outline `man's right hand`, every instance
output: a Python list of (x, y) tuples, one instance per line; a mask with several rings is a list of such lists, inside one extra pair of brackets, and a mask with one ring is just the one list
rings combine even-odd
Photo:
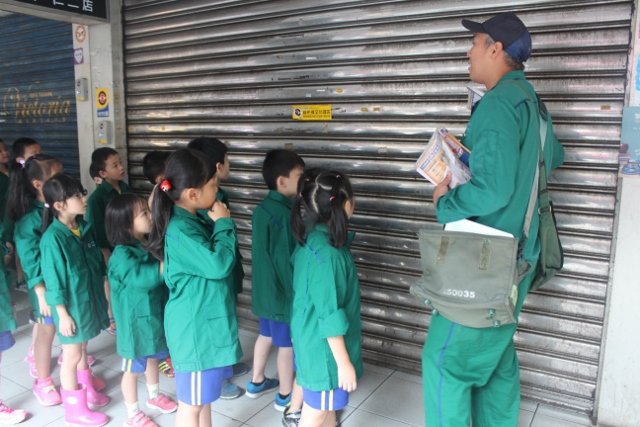
[(434, 207), (437, 206), (437, 201), (440, 197), (444, 195), (450, 190), (449, 185), (452, 180), (452, 175), (450, 171), (441, 183), (436, 186), (433, 192), (433, 201)]

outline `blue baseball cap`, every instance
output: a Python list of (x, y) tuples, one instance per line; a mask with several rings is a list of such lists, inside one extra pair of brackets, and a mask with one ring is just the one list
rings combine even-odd
[(474, 33), (481, 33), (488, 34), (494, 41), (503, 43), (504, 51), (519, 62), (524, 62), (531, 56), (532, 48), (531, 37), (528, 30), (522, 21), (513, 12), (508, 12), (493, 17), (482, 23), (466, 20), (462, 20), (462, 24), (465, 28)]

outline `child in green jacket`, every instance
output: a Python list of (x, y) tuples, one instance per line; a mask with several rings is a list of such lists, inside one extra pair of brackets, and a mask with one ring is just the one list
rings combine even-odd
[[(305, 165), (302, 158), (290, 150), (278, 149), (267, 152), (262, 167), (262, 174), (269, 191), (267, 197), (255, 208), (252, 218), (252, 301), (253, 313), (259, 317), (260, 334), (254, 348), (253, 377), (247, 384), (247, 397), (254, 398), (279, 387), (279, 392), (276, 396), (274, 405), (277, 410), (284, 411), (290, 405), (288, 412), (293, 413), (299, 411), (302, 405), (302, 394), (300, 389), (297, 398), (292, 400), (293, 374), (293, 352), (289, 327), (291, 308), (293, 297), (292, 278), (293, 274), (290, 258), (296, 245), (290, 226), (291, 206), (291, 199), (297, 192), (298, 181)], [(266, 362), (272, 345), (279, 347), (277, 361), (279, 381), (265, 377)]]
[[(177, 397), (179, 401), (176, 422), (178, 426), (211, 426), (211, 403), (220, 397), (222, 381), (232, 376), (232, 366), (243, 356), (239, 342), (234, 295), (228, 279), (235, 264), (237, 239), (233, 222), (226, 206), (216, 200), (217, 184), (215, 170), (209, 167), (208, 157), (196, 150), (180, 149), (170, 155), (163, 180), (155, 190), (152, 211), (152, 228), (147, 246), (150, 253), (164, 261), (164, 279), (171, 293), (165, 309), (165, 332), (175, 371)], [(205, 209), (209, 222), (198, 213)]]
[(155, 423), (148, 418), (144, 412), (140, 411), (138, 403), (137, 382), (138, 375), (144, 372), (147, 380), (148, 398), (146, 402), (147, 407), (157, 409), (163, 413), (171, 413), (177, 409), (177, 404), (159, 392), (159, 360), (168, 357), (168, 351), (163, 323), (164, 319), (164, 308), (167, 298), (167, 289), (164, 283), (162, 272), (163, 264), (145, 250), (146, 238), (151, 229), (151, 219), (146, 200), (138, 194), (125, 194), (113, 198), (107, 206), (105, 218), (106, 233), (110, 243), (115, 247), (108, 265), (108, 276), (110, 280), (112, 309), (119, 328), (116, 340), (118, 354), (123, 358), (121, 366), (124, 373), (121, 384), (127, 415), (124, 425), (128, 427), (156, 427)]
[(306, 173), (299, 181), (298, 192), (292, 206), (291, 229), (299, 244), (292, 255), (294, 297), (291, 324), (292, 338), (296, 360), (298, 384), (303, 388), (304, 402), (300, 423), (306, 427), (334, 427), (336, 418), (336, 411), (344, 408), (348, 403), (350, 392), (354, 391), (363, 372), (361, 345), (360, 292), (356, 267), (349, 248), (353, 235), (348, 233), (347, 225), (355, 207), (355, 198), (350, 182), (344, 174), (332, 171), (318, 170)]
[(42, 406), (53, 406), (61, 403), (61, 398), (55, 387), (51, 374), (51, 353), (55, 332), (55, 327), (50, 308), (45, 300), (45, 288), (41, 267), (40, 241), (42, 236), (42, 216), (45, 201), (42, 189), (45, 182), (54, 175), (62, 172), (62, 165), (59, 160), (44, 154), (36, 154), (22, 164), (17, 163), (12, 166), (11, 185), (7, 216), (10, 221), (14, 223), (14, 239), (16, 250), (21, 262), (33, 310), (33, 319), (38, 328), (33, 347), (33, 361), (30, 365), (30, 372), (36, 379), (32, 391)]
[(46, 203), (43, 218), (43, 234), (40, 244), (42, 273), (46, 286), (45, 299), (51, 310), (64, 353), (64, 357), (60, 372), (62, 396), (66, 422), (73, 425), (102, 426), (108, 422), (108, 416), (89, 410), (87, 404), (94, 406), (104, 406), (109, 402), (109, 398), (95, 389), (87, 362), (86, 343), (109, 326), (104, 288), (105, 265), (92, 228), (81, 216), (86, 212), (86, 193), (79, 181), (67, 175), (59, 174), (48, 179), (42, 188)]

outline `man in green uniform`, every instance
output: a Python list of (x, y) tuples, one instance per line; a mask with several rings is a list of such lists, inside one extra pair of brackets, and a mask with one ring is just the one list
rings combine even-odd
[[(471, 80), (486, 86), (487, 92), (474, 108), (462, 141), (471, 151), (470, 159), (471, 181), (452, 189), (448, 188), (450, 177), (435, 188), (433, 196), (438, 222), (443, 223), (469, 218), (479, 223), (522, 237), (524, 220), (536, 170), (540, 142), (539, 109), (533, 87), (525, 79), (523, 62), (531, 55), (531, 38), (526, 27), (514, 13), (504, 13), (481, 23), (463, 20), (462, 25), (474, 33), (473, 45), (467, 54)], [(456, 324), (439, 315), (433, 315), (423, 353), (423, 381), (427, 427), (468, 427), (471, 421), (474, 427), (516, 427), (518, 422), (520, 396), (519, 367), (513, 339), (517, 323), (491, 328), (470, 328)], [(543, 157), (548, 171), (559, 166), (564, 158), (564, 151), (554, 135), (550, 116)], [(539, 239), (529, 238), (524, 248), (524, 259), (535, 267), (538, 261), (540, 249)], [(516, 313), (518, 317), (533, 276), (532, 272), (520, 283)], [(539, 216), (535, 209), (530, 228), (530, 236), (538, 236)]]

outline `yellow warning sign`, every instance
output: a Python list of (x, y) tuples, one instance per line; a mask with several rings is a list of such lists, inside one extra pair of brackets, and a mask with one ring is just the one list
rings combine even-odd
[(331, 104), (326, 104), (322, 105), (292, 105), (292, 118), (298, 120), (303, 120), (307, 121), (316, 120), (323, 121), (332, 120), (332, 111)]
[(109, 101), (108, 88), (97, 88), (96, 91), (96, 99), (97, 117), (109, 117)]

